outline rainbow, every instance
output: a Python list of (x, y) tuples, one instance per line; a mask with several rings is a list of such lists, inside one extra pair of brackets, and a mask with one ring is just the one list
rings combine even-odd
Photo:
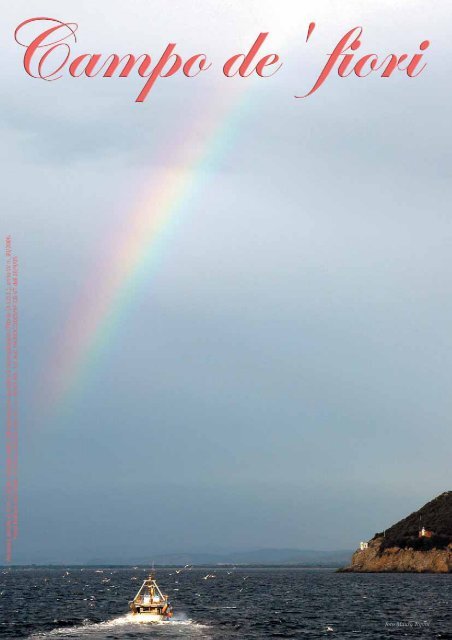
[(125, 222), (109, 240), (105, 259), (98, 261), (90, 271), (85, 285), (75, 301), (50, 363), (40, 395), (45, 397), (48, 408), (57, 413), (72, 405), (71, 401), (82, 392), (87, 379), (114, 335), (142, 282), (147, 281), (160, 266), (168, 243), (198, 193), (221, 159), (232, 145), (246, 106), (242, 95), (250, 80), (241, 79), (232, 87), (228, 87), (228, 101), (222, 92), (220, 105), (215, 102), (209, 113), (201, 112), (188, 135), (183, 135), (181, 143), (170, 157), (170, 168), (165, 168), (168, 152), (168, 147), (154, 159), (154, 163), (164, 168), (152, 174), (152, 186), (147, 188), (127, 214)]

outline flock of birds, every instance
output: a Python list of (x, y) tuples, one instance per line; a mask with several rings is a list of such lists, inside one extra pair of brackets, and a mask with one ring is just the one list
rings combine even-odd
[[(190, 571), (193, 569), (193, 565), (187, 564), (183, 567), (175, 570), (174, 573), (169, 573), (169, 576), (175, 575), (179, 575), (185, 571)], [(214, 574), (209, 573), (201, 578), (206, 581), (206, 580), (215, 579), (217, 576)], [(334, 628), (328, 624), (325, 629), (325, 632), (334, 632)], [(231, 570), (226, 571), (227, 575), (231, 575), (235, 572), (236, 568), (234, 565)], [(250, 576), (246, 575), (242, 579), (244, 583)], [(239, 589), (239, 593), (243, 591), (243, 586)], [(178, 591), (178, 588), (173, 590)], [(133, 567), (137, 569), (139, 567)]]
[[(193, 565), (187, 564), (184, 567), (177, 569), (173, 572), (169, 573), (169, 576), (175, 575), (179, 575), (185, 571), (190, 571), (193, 569)], [(214, 574), (209, 573), (201, 577), (205, 580), (215, 579), (217, 576)], [(334, 632), (334, 628), (328, 624), (325, 629), (325, 632)], [(235, 572), (236, 568), (234, 565), (231, 570), (227, 570), (226, 573), (227, 575), (231, 575)], [(242, 579), (244, 583), (250, 576), (246, 575)], [(239, 593), (243, 591), (243, 586), (239, 589)], [(133, 568), (138, 569), (138, 566)], [(178, 591), (178, 588), (173, 590)]]
[[(175, 575), (178, 576), (186, 571), (190, 571), (194, 568), (193, 565), (187, 564), (184, 567), (176, 569), (167, 575), (171, 576)], [(208, 573), (200, 578), (206, 581), (217, 578), (216, 574)], [(70, 580), (71, 571), (66, 570), (62, 577)], [(230, 570), (226, 570), (226, 575), (231, 575), (235, 572), (236, 568), (234, 565)], [(325, 632), (335, 632), (334, 628), (330, 625), (326, 625)], [(104, 584), (110, 583), (112, 579), (105, 576), (101, 581)], [(251, 577), (248, 575), (242, 576), (242, 584)], [(95, 573), (103, 574), (105, 569), (96, 569)], [(137, 581), (139, 577), (133, 575), (130, 579), (133, 581)], [(4, 595), (7, 591), (3, 590), (0, 593), (0, 597)], [(50, 578), (45, 577), (43, 582), (47, 582)], [(135, 565), (134, 569), (138, 570), (141, 568)], [(239, 592), (243, 592), (243, 585), (239, 590)], [(96, 596), (91, 596), (90, 599), (96, 599)], [(81, 572), (85, 571), (85, 568), (80, 568)], [(174, 583), (178, 584), (177, 579)], [(178, 591), (177, 587), (174, 591)], [(2, 573), (6, 573), (4, 570)], [(83, 599), (87, 601), (87, 598)], [(367, 597), (363, 595), (364, 598)]]
[[(178, 575), (185, 571), (190, 571), (193, 569), (193, 565), (187, 563), (185, 566), (179, 569), (175, 569), (174, 573), (169, 573), (169, 576)], [(216, 574), (209, 573), (202, 577), (203, 580), (208, 580), (217, 578)], [(226, 573), (228, 575), (232, 575), (236, 569), (234, 565), (231, 570), (227, 570)], [(250, 577), (248, 576), (243, 577), (243, 581), (247, 580)], [(243, 586), (240, 590), (241, 591), (243, 590)], [(137, 566), (133, 568), (138, 568)]]

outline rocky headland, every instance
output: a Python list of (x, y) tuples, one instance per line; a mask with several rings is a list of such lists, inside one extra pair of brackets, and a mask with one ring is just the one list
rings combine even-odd
[(353, 554), (350, 565), (342, 569), (343, 572), (409, 572), (452, 573), (452, 491), (447, 491), (438, 496), (420, 509), (401, 520), (385, 531), (376, 533), (372, 539), (367, 542), (361, 543), (361, 547)]

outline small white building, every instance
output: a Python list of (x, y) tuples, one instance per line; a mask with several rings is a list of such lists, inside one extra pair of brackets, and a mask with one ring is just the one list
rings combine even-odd
[(362, 541), (360, 543), (360, 549), (361, 551), (367, 549), (368, 547), (368, 542)]

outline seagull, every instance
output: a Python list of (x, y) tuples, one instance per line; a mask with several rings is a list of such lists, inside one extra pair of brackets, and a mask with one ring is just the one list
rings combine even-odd
[(180, 569), (176, 569), (176, 574), (178, 574), (182, 572), (183, 570), (191, 568), (191, 565), (187, 564), (182, 568)]
[(326, 631), (334, 631), (334, 630), (331, 626), (327, 626), (326, 629)]

